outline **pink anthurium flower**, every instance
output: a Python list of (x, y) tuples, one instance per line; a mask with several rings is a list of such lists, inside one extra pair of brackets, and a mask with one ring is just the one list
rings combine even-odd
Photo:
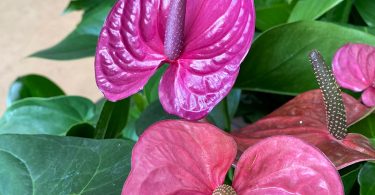
[(97, 85), (108, 100), (115, 101), (125, 98), (141, 90), (160, 65), (166, 63), (170, 64), (159, 84), (159, 95), (161, 103), (167, 112), (191, 120), (201, 119), (210, 112), (216, 104), (228, 94), (234, 83), (239, 71), (239, 67), (250, 47), (255, 27), (255, 15), (253, 0), (217, 0), (213, 1), (201, 0), (119, 0), (110, 12), (100, 35), (97, 48), (95, 67)]
[(263, 140), (245, 151), (239, 160), (235, 169), (232, 187), (223, 183), (226, 175), (236, 157), (237, 147), (232, 137), (214, 126), (206, 123), (202, 123), (183, 121), (162, 121), (148, 128), (140, 138), (133, 150), (131, 171), (124, 185), (122, 195), (155, 194), (205, 194), (209, 195), (260, 194), (332, 194), (339, 195), (344, 193), (340, 177), (332, 163), (317, 149), (294, 137), (280, 136)]
[[(267, 116), (252, 124), (239, 130), (239, 132), (233, 134), (239, 146), (239, 150), (243, 151), (257, 143), (263, 139), (278, 135), (288, 135), (296, 137), (303, 140), (308, 143), (313, 145), (320, 149), (335, 165), (339, 169), (346, 167), (357, 162), (369, 160), (375, 160), (375, 150), (367, 138), (362, 135), (354, 133), (349, 133), (344, 139), (340, 140), (331, 135), (327, 126), (324, 102), (320, 90), (313, 90), (301, 94), (285, 104)], [(343, 93), (343, 99), (345, 104), (347, 116), (347, 124), (350, 125), (370, 112), (370, 110), (352, 97)]]
[(375, 107), (375, 47), (369, 45), (363, 44), (355, 44), (349, 43), (340, 48), (336, 53), (333, 59), (333, 72), (337, 80), (339, 85), (345, 88), (358, 92), (363, 91), (361, 99), (363, 103), (368, 106)]

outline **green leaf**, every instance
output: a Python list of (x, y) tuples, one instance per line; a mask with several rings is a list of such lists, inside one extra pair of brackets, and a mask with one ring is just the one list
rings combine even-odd
[(0, 194), (20, 194), (24, 195), (43, 194), (120, 194), (125, 180), (130, 170), (130, 166), (131, 152), (134, 142), (126, 140), (98, 140), (69, 137), (64, 137), (44, 135), (0, 135), (0, 184), (1, 182)]
[[(351, 192), (357, 180), (358, 175), (360, 170), (361, 170), (362, 166), (363, 165), (357, 164), (356, 164), (346, 168), (344, 169), (346, 169), (350, 168), (354, 166), (354, 168), (353, 168), (341, 176), (342, 181), (344, 186), (345, 194), (347, 195), (351, 194)], [(342, 171), (341, 169), (340, 172)]]
[(155, 101), (148, 106), (140, 116), (136, 122), (135, 125), (137, 135), (140, 136), (144, 131), (146, 129), (151, 125), (158, 121), (169, 119), (178, 119), (178, 117), (173, 115), (171, 115), (165, 112), (162, 106), (159, 101)]
[(266, 30), (274, 26), (287, 22), (287, 20), (292, 10), (293, 6), (291, 2), (292, 1), (284, 0), (255, 0), (254, 2), (256, 10), (256, 28), (262, 31)]
[(375, 139), (373, 138), (371, 139), (369, 139), (372, 145), (375, 147)]
[(311, 21), (304, 21), (284, 25), (271, 29), (258, 37), (253, 44), (248, 56), (242, 64), (240, 73), (237, 79), (236, 86), (242, 89), (290, 95), (296, 95), (300, 93), (311, 89), (318, 88), (313, 73), (312, 68), (308, 61), (307, 54), (313, 49), (318, 49), (322, 54), (329, 65), (335, 51), (348, 42), (375, 44), (375, 36), (353, 29), (325, 22)]
[(373, 0), (355, 0), (354, 3), (359, 13), (364, 20), (368, 26), (374, 27), (375, 25), (375, 1)]
[(369, 138), (375, 138), (375, 114), (370, 114), (370, 115), (360, 121), (349, 127), (349, 130), (350, 132), (359, 133)]
[(32, 57), (36, 57), (57, 60), (66, 60), (77, 59), (94, 55), (98, 38), (99, 37), (95, 35), (83, 34), (79, 34), (75, 32), (69, 35), (59, 43), (52, 47), (35, 53), (30, 56)]
[(73, 32), (69, 34), (66, 38), (59, 43), (52, 47), (48, 49), (40, 51), (30, 56), (50, 59), (63, 60), (67, 60), (81, 58), (95, 55), (95, 51), (99, 33), (107, 15), (110, 10), (115, 2), (115, 0), (105, 0), (85, 12), (81, 21)]
[(145, 86), (143, 90), (145, 96), (148, 102), (151, 103), (157, 100), (159, 100), (158, 91), (159, 84), (163, 74), (168, 67), (168, 65), (163, 65), (163, 66), (159, 68), (155, 74), (151, 77)]
[(121, 134), (127, 123), (130, 106), (130, 100), (131, 99), (127, 98), (120, 101), (116, 102), (114, 102), (106, 101), (103, 108), (98, 123), (97, 121), (95, 136), (97, 138), (115, 138), (120, 137)]
[(83, 123), (72, 126), (67, 132), (66, 135), (67, 136), (81, 137), (86, 138), (94, 138), (95, 133), (95, 129), (91, 124), (87, 123)]
[(104, 0), (71, 0), (69, 4), (65, 10), (64, 11), (65, 15), (67, 13), (73, 12), (71, 11), (87, 10), (91, 8), (96, 6), (98, 4)]
[(225, 98), (217, 105), (215, 107), (209, 114), (207, 117), (207, 119), (221, 129), (228, 131), (232, 130), (231, 129), (231, 121), (235, 114), (240, 101), (241, 94), (241, 90), (237, 89), (233, 89), (228, 95), (226, 98)]
[(321, 20), (326, 21), (335, 22), (345, 24), (348, 22), (349, 18), (353, 3), (352, 0), (344, 0), (332, 9), (327, 12), (324, 16), (322, 16)]
[(322, 1), (312, 0), (299, 0), (293, 9), (288, 20), (288, 22), (293, 22), (303, 20), (312, 20), (316, 19), (321, 16), (328, 11), (343, 1), (344, 0), (326, 0)]
[(95, 106), (95, 115), (93, 119), (91, 120), (94, 121), (96, 124), (98, 120), (99, 120), (100, 116), (101, 113), (103, 108), (106, 101), (107, 100), (103, 97), (101, 98), (100, 99), (96, 101)]
[(348, 23), (354, 25), (363, 26), (367, 26), (366, 22), (364, 20), (360, 14), (357, 8), (355, 7), (357, 6), (353, 6), (351, 11)]
[(246, 123), (253, 123), (280, 107), (293, 98), (293, 96), (289, 96), (266, 93), (249, 91), (243, 91), (240, 103), (238, 107), (237, 114), (237, 116), (239, 116), (243, 117)]
[(145, 100), (146, 98), (139, 93), (132, 95), (130, 99), (130, 107), (127, 125), (126, 126), (123, 130), (122, 133), (123, 137), (128, 139), (136, 141), (138, 140), (138, 136), (136, 132), (136, 122), (144, 110), (148, 105)]
[(8, 93), (7, 101), (7, 105), (9, 106), (14, 102), (25, 98), (32, 97), (50, 97), (64, 95), (64, 94), (63, 90), (54, 83), (47, 78), (43, 76), (39, 75), (31, 74), (30, 75), (26, 75), (18, 78), (12, 83)]
[(375, 176), (374, 178), (375, 172), (375, 164), (370, 162), (367, 162), (360, 171), (359, 173), (358, 180), (360, 187), (360, 194), (363, 195), (371, 195), (375, 194)]
[(22, 100), (16, 102), (7, 109), (0, 121), (0, 134), (10, 133), (13, 134), (42, 134), (61, 135), (65, 135), (72, 126), (83, 123), (88, 123), (92, 124), (92, 120), (95, 114), (95, 105), (89, 100), (83, 97), (65, 96), (58, 96), (60, 97), (46, 98), (29, 98)]

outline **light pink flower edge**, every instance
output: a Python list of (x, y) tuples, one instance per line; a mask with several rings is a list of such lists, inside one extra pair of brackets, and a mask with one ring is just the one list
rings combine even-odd
[(375, 106), (375, 47), (369, 45), (363, 44), (350, 43), (341, 47), (336, 53), (333, 59), (332, 66), (334, 75), (338, 83), (341, 87), (349, 89), (358, 92), (363, 91), (361, 99), (364, 104), (371, 107)]
[[(210, 194), (223, 183), (226, 174), (234, 160), (237, 148), (233, 138), (214, 126), (206, 123), (167, 120), (159, 122), (148, 128), (134, 147), (132, 157), (132, 169), (124, 185), (122, 193), (135, 195), (140, 194)], [(332, 163), (317, 149), (298, 139), (288, 136), (275, 136), (264, 140), (247, 149), (241, 157), (237, 165), (234, 176), (233, 186), (238, 194), (257, 194), (261, 193), (278, 194), (286, 192), (304, 194), (343, 194), (343, 189), (340, 177)]]

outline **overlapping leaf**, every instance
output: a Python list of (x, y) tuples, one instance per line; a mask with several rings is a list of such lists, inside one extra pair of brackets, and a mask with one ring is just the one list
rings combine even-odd
[[(293, 99), (269, 115), (235, 133), (235, 138), (239, 145), (239, 149), (243, 151), (250, 146), (267, 137), (278, 135), (292, 135), (301, 139), (317, 147), (325, 153), (336, 166), (339, 169), (360, 161), (371, 160), (375, 160), (375, 150), (367, 138), (362, 135), (354, 133), (349, 133), (347, 137), (340, 141), (329, 134), (326, 123), (325, 108), (320, 90), (313, 90), (302, 94)], [(347, 120), (348, 124), (351, 124), (367, 114), (370, 110), (349, 95), (343, 94), (344, 102), (346, 106)]]
[(0, 194), (21, 194), (25, 195), (40, 194), (120, 194), (122, 185), (128, 174), (130, 169), (130, 162), (131, 150), (134, 142), (126, 140), (97, 140), (69, 137), (64, 137), (44, 135), (0, 135)]
[(12, 84), (9, 90), (7, 100), (7, 104), (10, 105), (14, 102), (25, 98), (32, 97), (50, 97), (64, 95), (64, 94), (63, 90), (52, 81), (45, 77), (40, 75), (30, 74), (31, 75), (27, 75), (17, 78)]
[(0, 120), (0, 134), (40, 134), (61, 135), (65, 135), (72, 126), (83, 123), (88, 123), (92, 124), (95, 116), (95, 105), (89, 100), (83, 97), (67, 96), (58, 96), (60, 97), (44, 98), (28, 98), (17, 102), (11, 105), (6, 111)]
[(326, 59), (329, 65), (336, 50), (346, 43), (349, 42), (366, 43), (375, 45), (375, 36), (350, 28), (324, 22), (312, 21), (304, 21), (277, 26), (262, 34), (255, 40), (247, 57), (241, 66), (241, 70), (236, 82), (236, 86), (242, 89), (249, 90), (290, 95), (296, 95), (305, 91), (317, 88), (315, 80), (312, 73), (311, 66), (307, 59), (307, 54), (313, 49), (318, 49)]

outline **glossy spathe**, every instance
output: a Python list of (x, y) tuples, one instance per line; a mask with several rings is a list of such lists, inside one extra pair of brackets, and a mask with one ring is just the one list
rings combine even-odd
[[(320, 149), (335, 165), (339, 169), (343, 168), (361, 161), (375, 160), (375, 150), (367, 138), (362, 135), (354, 133), (348, 133), (346, 137), (341, 140), (337, 139), (328, 132), (325, 108), (322, 95), (320, 90), (313, 90), (300, 94), (273, 112), (255, 123), (241, 129), (236, 133), (234, 133), (235, 139), (239, 145), (240, 151), (243, 151), (265, 138), (278, 135), (288, 135), (296, 137), (303, 140), (308, 143), (313, 145)], [(355, 99), (344, 93), (342, 95), (346, 109), (347, 119), (347, 124), (350, 125), (367, 114), (372, 111), (363, 105)]]
[(369, 45), (363, 44), (359, 44), (349, 43), (340, 48), (336, 53), (333, 59), (332, 65), (334, 74), (340, 86), (358, 92), (363, 91), (361, 98), (364, 104), (371, 107), (375, 107), (375, 47)]
[[(237, 150), (236, 144), (232, 137), (210, 124), (184, 121), (162, 121), (148, 128), (134, 147), (132, 155), (132, 169), (124, 185), (122, 195), (130, 194), (134, 195), (143, 194), (204, 194), (211, 195), (215, 190), (223, 188), (225, 176), (235, 159)], [(279, 136), (263, 140), (245, 151), (240, 158), (236, 166), (232, 188), (239, 195), (250, 194), (343, 194), (343, 188), (339, 175), (330, 161), (317, 149), (296, 138), (285, 136)]]
[[(255, 12), (252, 0), (223, 0), (215, 1), (193, 0), (185, 1), (187, 5), (181, 6), (180, 2), (185, 2), (181, 0), (148, 0), (144, 1), (138, 0), (119, 0), (114, 6), (107, 19), (100, 35), (97, 49), (95, 67), (97, 85), (108, 100), (115, 101), (125, 98), (141, 90), (159, 66), (165, 63), (170, 63), (168, 68), (160, 81), (159, 92), (160, 101), (167, 112), (188, 119), (193, 120), (202, 118), (212, 110), (214, 106), (228, 94), (234, 83), (239, 71), (240, 64), (246, 55), (250, 47), (254, 32), (255, 24)], [(172, 14), (183, 7), (186, 12), (183, 25), (181, 23), (179, 12)], [(178, 34), (175, 41), (168, 41), (165, 35), (170, 32), (172, 36)], [(167, 19), (177, 21), (169, 24)], [(176, 55), (172, 52), (176, 50), (180, 50)], [(171, 48), (164, 44), (172, 44)], [(179, 30), (183, 26), (183, 32)]]

